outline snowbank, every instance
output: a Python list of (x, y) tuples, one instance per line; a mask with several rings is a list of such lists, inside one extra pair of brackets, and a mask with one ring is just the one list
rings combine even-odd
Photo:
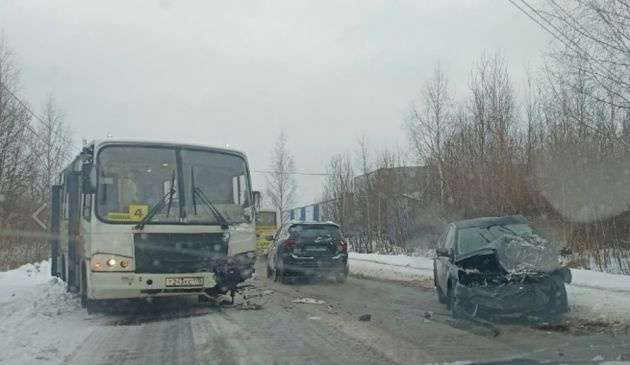
[(79, 302), (75, 294), (67, 293), (65, 285), (60, 279), (50, 277), (50, 263), (46, 261), (38, 264), (27, 264), (17, 269), (6, 272), (0, 272), (0, 327), (0, 363), (20, 364), (59, 363), (94, 329), (87, 324), (83, 323), (87, 316), (86, 312), (80, 308)]
[[(619, 320), (630, 321), (630, 275), (620, 275), (584, 270), (571, 269), (573, 280), (567, 287), (569, 302), (572, 308), (572, 312), (581, 317), (614, 321)], [(362, 254), (352, 252), (349, 254), (350, 262), (349, 266), (351, 274), (388, 280), (411, 281), (416, 280), (428, 282), (433, 282), (433, 259), (426, 257), (396, 255)]]
[(350, 274), (389, 280), (408, 281), (432, 279), (433, 273), (433, 266), (432, 259), (422, 257), (398, 255), (365, 254), (349, 252), (350, 264)]

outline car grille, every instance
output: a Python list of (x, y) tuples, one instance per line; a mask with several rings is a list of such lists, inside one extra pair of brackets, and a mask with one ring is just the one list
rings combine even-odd
[(136, 273), (191, 273), (212, 270), (213, 264), (227, 256), (227, 245), (223, 240), (221, 233), (206, 233), (202, 234), (134, 234)]

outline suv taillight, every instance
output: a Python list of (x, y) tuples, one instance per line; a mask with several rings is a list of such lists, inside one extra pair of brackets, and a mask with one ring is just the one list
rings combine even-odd
[(335, 246), (336, 246), (338, 251), (343, 251), (347, 250), (348, 246), (346, 241), (344, 240), (338, 240), (334, 242)]
[(299, 245), (299, 240), (287, 239), (280, 242), (283, 247), (288, 249), (295, 248)]

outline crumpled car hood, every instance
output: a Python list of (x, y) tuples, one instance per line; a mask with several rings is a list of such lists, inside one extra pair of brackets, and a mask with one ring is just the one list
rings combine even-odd
[(481, 271), (491, 270), (495, 269), (497, 265), (507, 273), (515, 275), (521, 274), (544, 273), (551, 273), (561, 268), (558, 256), (552, 244), (539, 236), (534, 234), (526, 235), (506, 235), (475, 250), (462, 255), (456, 256), (454, 261), (457, 266), (477, 269)]

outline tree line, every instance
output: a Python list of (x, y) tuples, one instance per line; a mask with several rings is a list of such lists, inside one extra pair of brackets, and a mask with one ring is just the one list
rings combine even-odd
[[(538, 70), (526, 70), (525, 90), (516, 90), (506, 62), (500, 53), (482, 55), (472, 67), (467, 90), (450, 90), (446, 73), (438, 66), (422, 88), (421, 95), (404, 124), (409, 141), (409, 151), (370, 151), (365, 142), (360, 140), (353, 165), (350, 153), (333, 156), (328, 165), (323, 201), (328, 201), (326, 212), (355, 236), (359, 249), (388, 251), (398, 246), (408, 250), (415, 246), (430, 245), (437, 231), (436, 222), (480, 216), (523, 214), (543, 226), (555, 227), (557, 241), (572, 247), (576, 253), (573, 258), (576, 265), (590, 266), (592, 261), (600, 269), (615, 267), (619, 271), (630, 272), (630, 162), (630, 35), (629, 31), (630, 5), (627, 1), (602, 1), (576, 0), (560, 6), (555, 2), (536, 10), (556, 37), (544, 57), (543, 67)], [(407, 165), (417, 165), (416, 169), (396, 169)], [(358, 166), (359, 186), (353, 166)]]
[[(5, 40), (0, 38), (0, 270), (5, 270), (26, 263), (48, 258), (50, 253), (44, 230), (30, 217), (43, 203), (50, 203), (50, 187), (54, 177), (68, 160), (71, 144), (69, 124), (65, 122), (63, 113), (51, 95), (40, 109), (39, 114), (35, 114), (27, 102), (19, 98), (20, 80), (20, 71), (13, 54)], [(48, 208), (41, 213), (41, 219), (46, 223)]]

